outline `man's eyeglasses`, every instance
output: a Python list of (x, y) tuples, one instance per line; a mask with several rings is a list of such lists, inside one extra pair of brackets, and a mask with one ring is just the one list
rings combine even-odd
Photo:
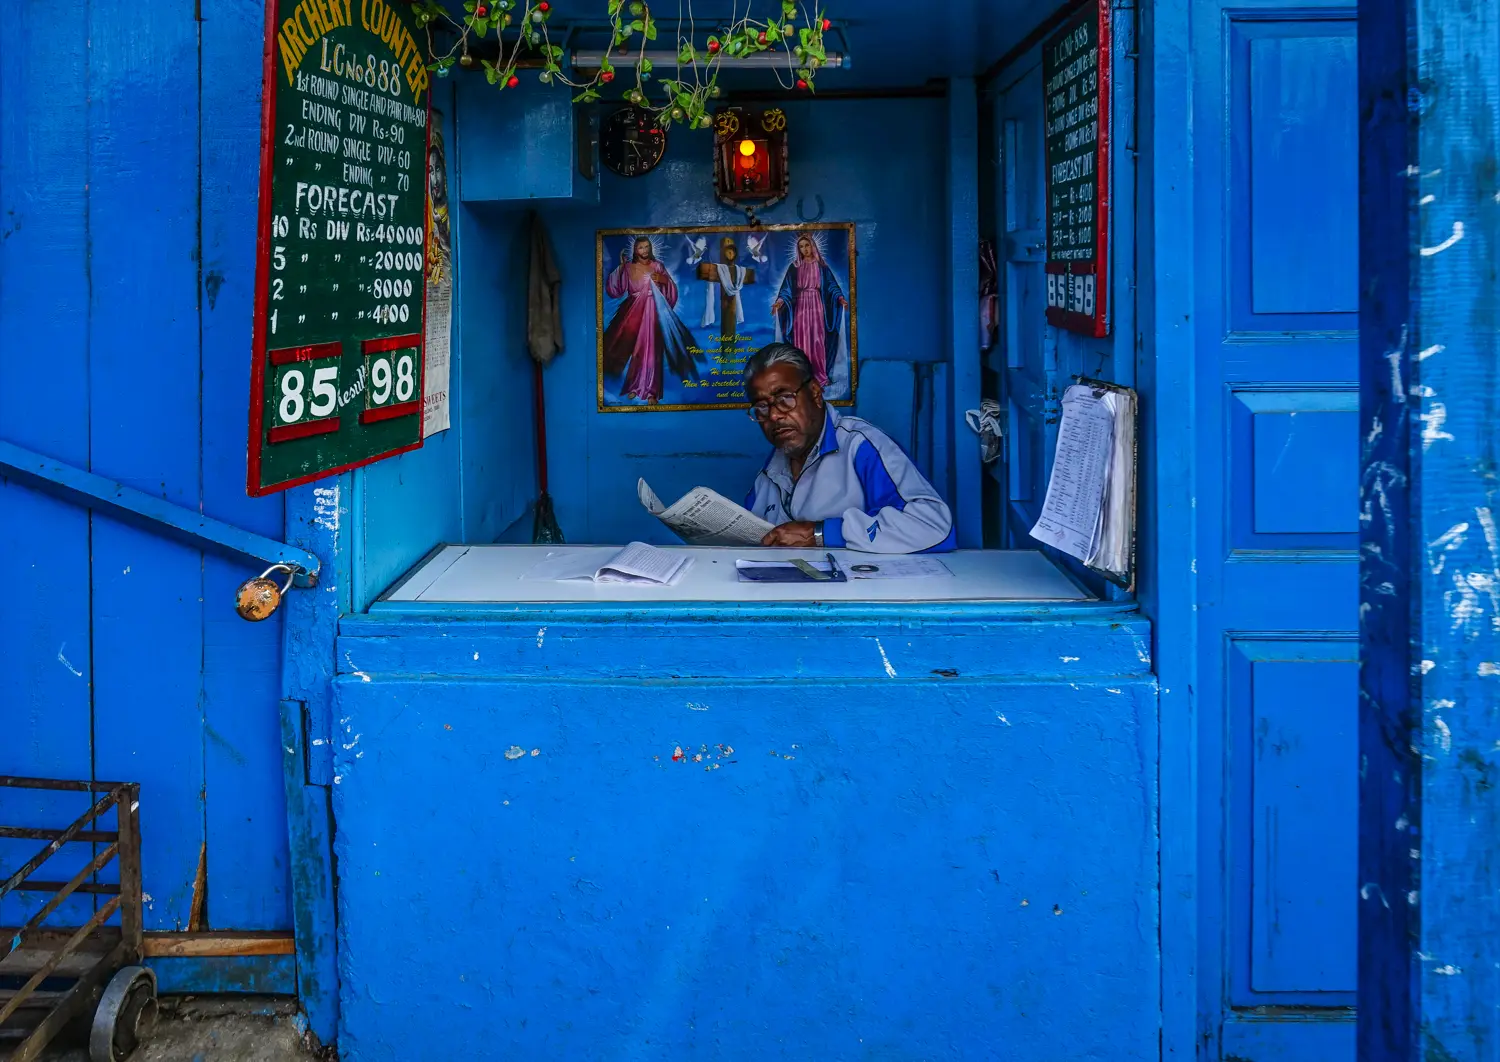
[(770, 399), (752, 404), (748, 411), (748, 416), (757, 421), (763, 421), (769, 418), (772, 408), (785, 412), (790, 412), (796, 407), (800, 393), (812, 381), (808, 380), (803, 382), (795, 391), (779, 393)]

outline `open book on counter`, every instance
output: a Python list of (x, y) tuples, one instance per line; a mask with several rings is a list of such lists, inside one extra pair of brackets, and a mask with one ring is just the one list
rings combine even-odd
[(638, 542), (633, 542), (622, 548), (606, 547), (568, 550), (549, 554), (525, 573), (522, 578), (528, 580), (557, 581), (582, 580), (603, 583), (676, 586), (693, 563), (692, 557)]
[(670, 506), (665, 506), (642, 477), (638, 482), (638, 495), (642, 505), (688, 544), (707, 546), (760, 545), (765, 535), (773, 529), (773, 525), (751, 513), (743, 507), (704, 487), (696, 487)]

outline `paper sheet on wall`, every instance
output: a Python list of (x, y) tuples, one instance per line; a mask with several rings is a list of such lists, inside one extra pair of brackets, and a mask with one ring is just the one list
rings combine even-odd
[(429, 284), (427, 291), (425, 326), (424, 385), (425, 393), (423, 439), (450, 427), (449, 400), (450, 372), (451, 298), (451, 274), (446, 274), (437, 284)]
[(450, 402), (452, 299), (452, 257), (443, 115), (434, 109), (429, 120), (427, 211), (427, 236), (425, 254), (426, 294), (424, 323), (423, 408), (423, 439), (450, 427)]
[(1031, 536), (1091, 564), (1099, 551), (1105, 506), (1106, 488), (1114, 445), (1117, 396), (1109, 392), (1098, 395), (1090, 387), (1072, 386), (1064, 393), (1055, 458), (1043, 508)]
[(772, 528), (771, 524), (713, 491), (703, 487), (696, 487), (670, 506), (665, 506), (642, 478), (638, 482), (638, 497), (644, 507), (681, 537), (686, 542), (693, 545), (759, 545), (764, 537)]

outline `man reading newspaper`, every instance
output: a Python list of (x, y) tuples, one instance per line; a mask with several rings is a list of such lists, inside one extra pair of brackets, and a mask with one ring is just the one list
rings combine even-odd
[(838, 548), (890, 554), (945, 552), (956, 548), (951, 511), (898, 445), (874, 425), (852, 416), (840, 416), (826, 403), (808, 357), (795, 346), (780, 342), (767, 345), (749, 359), (744, 373), (751, 414), (774, 449), (755, 480), (744, 507), (771, 526), (760, 542), (765, 546)]

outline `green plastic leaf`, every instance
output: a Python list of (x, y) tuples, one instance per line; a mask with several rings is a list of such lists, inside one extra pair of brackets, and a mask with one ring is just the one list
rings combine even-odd
[(652, 62), (648, 59), (642, 57), (639, 64), (639, 69), (641, 73), (650, 73), (653, 68)]
[(629, 28), (635, 31), (640, 31), (644, 29), (644, 25), (642, 21), (636, 18), (629, 23)]
[(572, 101), (574, 103), (581, 103), (592, 102), (600, 98), (599, 93), (592, 88), (587, 88), (582, 92), (575, 96)]

